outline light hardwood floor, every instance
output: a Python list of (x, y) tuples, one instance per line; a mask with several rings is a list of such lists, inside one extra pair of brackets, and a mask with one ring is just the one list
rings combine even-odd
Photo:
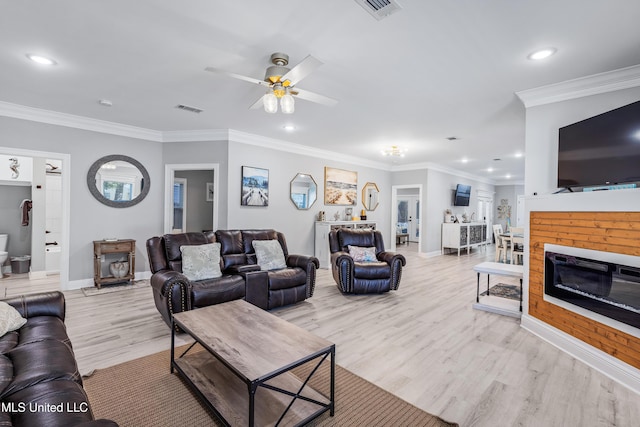
[[(640, 396), (522, 329), (518, 319), (472, 309), (476, 291), (473, 264), (493, 259), (493, 250), (473, 250), (470, 255), (451, 255), (423, 258), (410, 249), (399, 248), (406, 255), (408, 262), (398, 291), (380, 295), (346, 296), (339, 292), (328, 270), (319, 270), (315, 295), (305, 302), (271, 311), (276, 315), (336, 343), (337, 362), (342, 366), (423, 409), (464, 426), (640, 426)], [(145, 288), (87, 297), (80, 290), (65, 292), (67, 299), (67, 326), (76, 354), (80, 370), (84, 373), (168, 348), (171, 333), (156, 311), (150, 289)], [(49, 289), (57, 286), (55, 278), (29, 281), (19, 277), (0, 280), (8, 295)], [(498, 277), (491, 282), (508, 282), (512, 279)]]

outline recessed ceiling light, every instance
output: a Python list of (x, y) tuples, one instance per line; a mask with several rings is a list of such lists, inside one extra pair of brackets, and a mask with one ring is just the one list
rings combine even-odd
[(486, 170), (491, 173), (492, 172), (495, 170), (491, 167), (490, 167)]
[(290, 132), (295, 130), (296, 129), (295, 126), (291, 125), (287, 125), (283, 126), (283, 129)]
[(528, 59), (533, 60), (541, 60), (547, 58), (551, 56), (557, 52), (557, 48), (547, 48), (535, 51), (531, 53), (527, 56)]
[(523, 153), (519, 152), (516, 152), (515, 155), (516, 158), (520, 158), (523, 157)]
[(27, 54), (26, 57), (32, 61), (43, 65), (56, 65), (57, 63), (56, 61), (50, 58), (39, 55), (33, 54)]
[(463, 158), (461, 159), (462, 163), (468, 163), (469, 160), (467, 158)]
[(114, 104), (110, 101), (105, 99), (100, 99), (99, 101), (98, 99), (98, 104), (106, 107), (110, 107)]
[(511, 177), (510, 173), (509, 175), (508, 173), (505, 177), (506, 179), (510, 179)]

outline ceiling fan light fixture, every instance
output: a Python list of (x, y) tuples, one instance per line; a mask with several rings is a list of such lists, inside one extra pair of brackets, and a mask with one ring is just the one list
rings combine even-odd
[(265, 112), (270, 113), (272, 114), (277, 112), (278, 106), (278, 99), (274, 93), (272, 92), (274, 91), (269, 91), (268, 93), (264, 95), (263, 100), (263, 104)]
[(288, 88), (285, 95), (280, 99), (280, 104), (282, 113), (286, 114), (290, 114), (294, 113), (295, 109), (295, 102), (293, 96), (290, 94)]

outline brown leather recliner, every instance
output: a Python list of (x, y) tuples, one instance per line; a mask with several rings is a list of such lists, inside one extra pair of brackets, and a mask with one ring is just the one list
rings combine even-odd
[(166, 323), (171, 326), (172, 314), (242, 298), (245, 294), (245, 281), (242, 275), (225, 273), (222, 277), (196, 281), (192, 281), (182, 274), (182, 255), (180, 247), (184, 245), (199, 245), (216, 242), (214, 232), (191, 232), (179, 234), (168, 234), (158, 237), (153, 237), (147, 240), (146, 244), (152, 275), (150, 281), (156, 306)]
[[(329, 243), (331, 255), (331, 264), (333, 276), (339, 289), (344, 293), (364, 294), (369, 293), (380, 293), (398, 289), (401, 276), (402, 268), (407, 262), (403, 255), (385, 251), (382, 235), (379, 231), (367, 229), (348, 229), (344, 228), (330, 231), (329, 236)], [(361, 248), (375, 248), (375, 260), (360, 262), (353, 259), (349, 253), (349, 245)]]

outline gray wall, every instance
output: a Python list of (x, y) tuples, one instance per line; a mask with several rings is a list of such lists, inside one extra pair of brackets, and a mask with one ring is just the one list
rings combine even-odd
[[(328, 166), (358, 172), (358, 204), (353, 207), (354, 214), (359, 214), (363, 206), (361, 202), (361, 189), (368, 182), (376, 182), (380, 191), (380, 204), (376, 210), (367, 212), (367, 219), (378, 221), (378, 228), (382, 232), (387, 247), (390, 240), (390, 172), (344, 163), (275, 150), (253, 145), (239, 143), (231, 141), (229, 145), (229, 185), (228, 228), (273, 228), (283, 232), (287, 240), (288, 248), (291, 253), (310, 255), (314, 255), (314, 224), (319, 211), (324, 210), (329, 220), (336, 211), (344, 212), (345, 206), (324, 206), (324, 167)], [(269, 207), (256, 207), (240, 206), (241, 176), (242, 165), (269, 169)], [(298, 210), (289, 197), (290, 182), (298, 172), (312, 175), (318, 186), (318, 201), (308, 210)]]
[[(9, 235), (8, 245), (7, 250), (10, 257), (15, 256), (27, 255), (31, 254), (31, 232), (32, 226), (31, 221), (28, 226), (21, 226), (22, 211), (20, 205), (24, 199), (31, 199), (31, 186), (4, 185), (0, 185), (0, 233)], [(10, 258), (8, 258), (5, 265), (9, 265)]]
[[(63, 172), (70, 175), (70, 215), (69, 280), (89, 279), (93, 277), (93, 240), (99, 240), (106, 237), (131, 238), (137, 240), (136, 257), (136, 271), (149, 271), (145, 245), (146, 239), (163, 231), (163, 179), (162, 144), (148, 141), (5, 117), (0, 117), (0, 138), (2, 146), (56, 153), (70, 154), (70, 167)], [(111, 208), (95, 200), (87, 188), (86, 177), (89, 168), (98, 158), (112, 154), (121, 154), (129, 156), (141, 162), (150, 174), (150, 191), (145, 200), (133, 207), (121, 209)]]
[(229, 202), (228, 197), (228, 155), (228, 147), (229, 145), (227, 141), (206, 141), (204, 142), (183, 142), (167, 143), (163, 144), (163, 167), (167, 164), (208, 164), (215, 163), (219, 164), (218, 190), (218, 202), (219, 208), (218, 229), (227, 229), (227, 206)]
[[(478, 219), (477, 207), (478, 201), (477, 193), (478, 189), (494, 192), (494, 185), (483, 183), (471, 179), (432, 169), (423, 169), (410, 171), (400, 171), (392, 173), (392, 185), (408, 185), (423, 184), (423, 202), (421, 208), (422, 231), (423, 231), (421, 251), (427, 253), (438, 253), (441, 249), (441, 231), (444, 220), (444, 213), (445, 209), (451, 209), (453, 214), (460, 216), (466, 212), (470, 217), (473, 212), (477, 212), (475, 219)], [(453, 193), (458, 183), (472, 186), (472, 192), (469, 207), (453, 207)]]
[(214, 177), (211, 170), (191, 170), (187, 171), (175, 171), (175, 177), (184, 178), (187, 180), (187, 209), (186, 228), (188, 232), (194, 231), (213, 230), (213, 217), (212, 213), (213, 207), (213, 201), (206, 201), (206, 182), (213, 182)]
[(507, 199), (508, 203), (511, 207), (511, 225), (516, 227), (517, 215), (517, 195), (524, 195), (524, 185), (508, 185), (506, 186), (495, 186), (494, 211), (494, 224), (501, 224), (504, 231), (508, 230), (506, 218), (500, 218), (498, 212), (498, 207), (500, 206), (503, 199)]

